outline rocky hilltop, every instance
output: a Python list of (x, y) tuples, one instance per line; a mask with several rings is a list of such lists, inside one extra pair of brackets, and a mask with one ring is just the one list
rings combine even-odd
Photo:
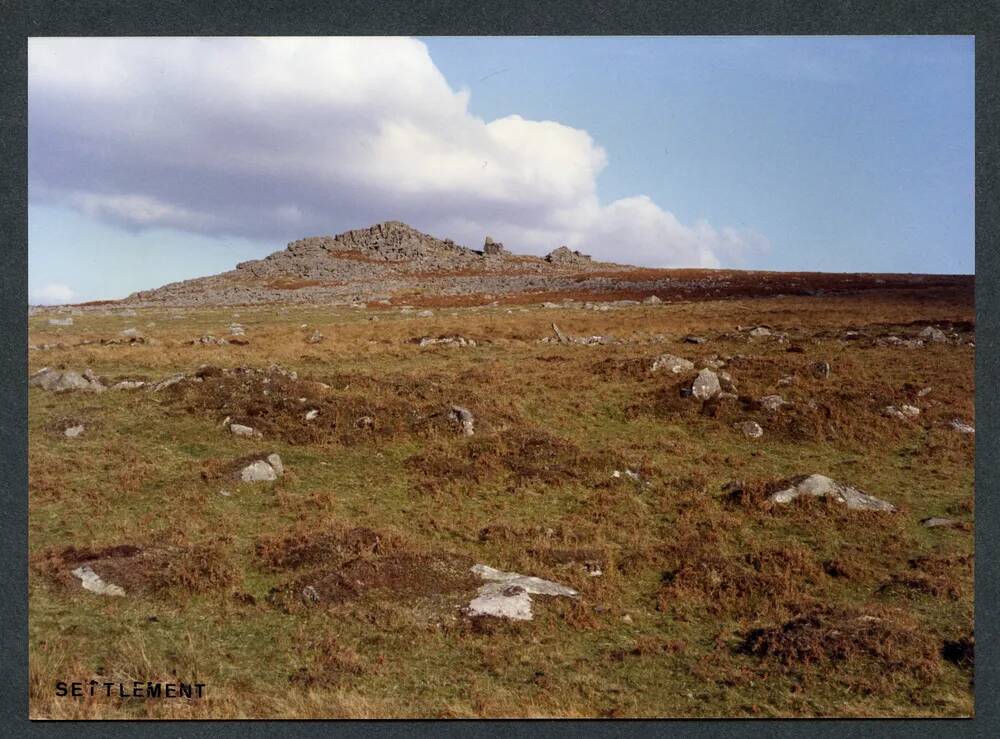
[(291, 242), (286, 248), (261, 259), (238, 263), (235, 269), (221, 274), (168, 284), (157, 289), (133, 293), (124, 302), (134, 304), (231, 304), (282, 301), (298, 302), (384, 299), (415, 288), (428, 293), (462, 294), (556, 289), (581, 272), (628, 269), (620, 265), (592, 261), (590, 257), (562, 245), (543, 258), (513, 253), (487, 235), (482, 249), (476, 250), (423, 233), (399, 221), (390, 221), (332, 236), (311, 237)]
[(481, 249), (473, 249), (421, 232), (399, 221), (390, 221), (336, 235), (304, 238), (262, 259), (243, 262), (225, 273), (168, 284), (156, 289), (134, 293), (121, 302), (134, 307), (172, 305), (181, 306), (286, 303), (341, 305), (385, 302), (416, 305), (458, 305), (497, 302), (518, 303), (576, 300), (600, 302), (618, 301), (713, 300), (721, 298), (819, 294), (865, 290), (919, 289), (924, 297), (936, 290), (972, 290), (972, 278), (959, 276), (792, 273), (697, 269), (649, 269), (594, 261), (588, 256), (562, 245), (543, 257), (514, 254), (487, 235)]

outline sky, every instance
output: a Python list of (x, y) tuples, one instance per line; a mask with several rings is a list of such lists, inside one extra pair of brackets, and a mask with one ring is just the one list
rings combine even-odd
[(118, 298), (170, 282), (225, 271), (240, 261), (263, 257), (294, 240), (398, 219), (428, 233), (479, 249), (487, 233), (515, 252), (541, 255), (564, 244), (603, 260), (647, 266), (879, 272), (970, 273), (974, 272), (974, 41), (972, 37), (748, 37), (98, 38), (34, 38), (29, 41), (29, 302), (47, 304)]

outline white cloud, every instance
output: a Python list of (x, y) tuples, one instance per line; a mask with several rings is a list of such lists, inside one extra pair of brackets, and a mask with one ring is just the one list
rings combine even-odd
[(468, 112), (469, 92), (452, 90), (420, 41), (403, 38), (159, 38), (49, 38), (29, 42), (30, 196), (69, 204), (93, 216), (132, 228), (164, 226), (208, 234), (227, 234), (277, 240), (333, 232), (393, 218), (476, 247), (487, 232), (514, 249), (541, 253), (564, 243), (604, 259), (652, 265), (715, 265), (737, 261), (741, 253), (765, 242), (751, 233), (701, 224), (685, 225), (644, 195), (600, 204), (596, 194), (596, 178), (609, 162), (606, 152), (585, 131), (554, 121), (531, 121), (514, 114), (488, 123)]
[(48, 283), (42, 287), (31, 291), (31, 300), (32, 304), (49, 305), (68, 303), (74, 298), (75, 294), (73, 290), (67, 285), (59, 283)]

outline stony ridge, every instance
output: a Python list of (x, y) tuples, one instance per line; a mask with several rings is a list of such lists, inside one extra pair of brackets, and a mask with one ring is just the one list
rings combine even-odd
[(390, 221), (332, 236), (307, 237), (290, 243), (287, 247), (264, 258), (237, 263), (235, 269), (217, 275), (167, 284), (157, 289), (137, 292), (124, 299), (126, 303), (217, 304), (252, 303), (287, 300), (376, 299), (419, 285), (432, 290), (436, 287), (455, 289), (457, 277), (470, 284), (458, 287), (461, 293), (518, 291), (553, 288), (544, 278), (552, 276), (576, 274), (583, 270), (625, 268), (592, 261), (590, 257), (562, 245), (543, 258), (512, 253), (488, 235), (480, 251), (423, 233), (400, 221)]

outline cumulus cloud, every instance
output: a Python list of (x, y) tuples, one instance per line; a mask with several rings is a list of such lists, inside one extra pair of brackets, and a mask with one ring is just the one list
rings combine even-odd
[(67, 285), (59, 283), (48, 283), (42, 287), (31, 291), (30, 297), (33, 304), (44, 305), (50, 305), (68, 303), (74, 298), (75, 294), (73, 290)]
[(643, 195), (600, 204), (595, 183), (609, 157), (587, 132), (559, 122), (526, 120), (516, 114), (486, 122), (469, 112), (469, 92), (452, 90), (421, 41), (404, 38), (84, 38), (76, 39), (31, 39), (29, 46), (29, 190), (31, 201), (69, 204), (90, 215), (128, 228), (167, 227), (210, 235), (232, 235), (280, 241), (343, 230), (390, 219), (403, 220), (423, 230), (474, 246), (488, 233), (517, 250), (541, 253), (564, 243), (602, 259), (651, 265), (713, 266), (738, 262), (742, 253), (766, 245), (756, 234), (702, 224), (686, 225)]

